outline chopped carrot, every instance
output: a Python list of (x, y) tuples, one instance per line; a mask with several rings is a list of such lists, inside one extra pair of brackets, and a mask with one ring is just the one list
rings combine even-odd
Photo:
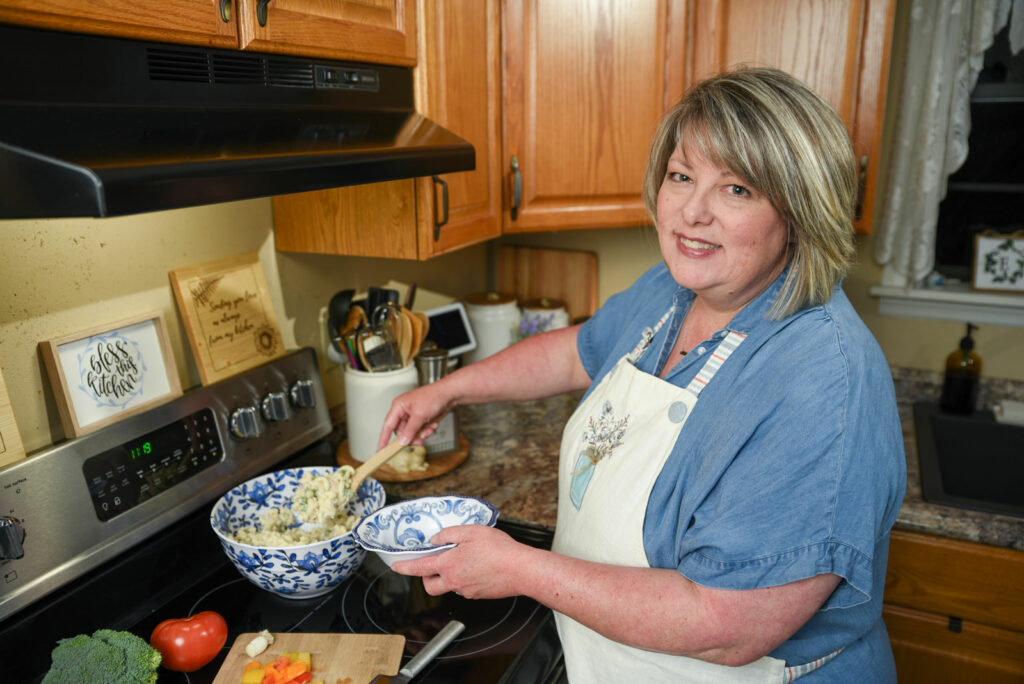
[(312, 678), (312, 674), (309, 672), (305, 672), (300, 674), (293, 678), (287, 680), (284, 684), (307, 684)]

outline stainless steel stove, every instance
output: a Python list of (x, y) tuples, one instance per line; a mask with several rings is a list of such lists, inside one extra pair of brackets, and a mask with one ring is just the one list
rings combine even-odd
[[(58, 639), (104, 627), (131, 631), (146, 639), (159, 621), (211, 609), (223, 614), (231, 630), (222, 655), (198, 672), (187, 675), (160, 670), (160, 681), (211, 683), (236, 635), (250, 631), (398, 633), (407, 637), (406, 658), (413, 656), (449, 619), (460, 619), (468, 629), (415, 680), (419, 682), (561, 682), (561, 655), (549, 610), (525, 597), (475, 602), (453, 595), (429, 597), (419, 581), (392, 573), (371, 553), (358, 571), (329, 594), (306, 600), (284, 599), (248, 583), (229, 563), (209, 525), (209, 509), (222, 492), (260, 473), (294, 465), (334, 465), (334, 447), (326, 439), (332, 428), (313, 350), (304, 349), (48, 450), (0, 470), (0, 636), (4, 652), (20, 654), (4, 668), (11, 681), (38, 682), (50, 664), (49, 654)], [(499, 522), (499, 526), (521, 541), (543, 547), (550, 544), (549, 532)]]

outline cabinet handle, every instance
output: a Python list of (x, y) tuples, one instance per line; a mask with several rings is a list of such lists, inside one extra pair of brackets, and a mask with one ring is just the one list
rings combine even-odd
[(219, 6), (221, 19), (225, 23), (230, 23), (232, 18), (232, 0), (220, 0)]
[(512, 221), (517, 220), (518, 210), (521, 202), (522, 186), (522, 181), (519, 169), (519, 163), (517, 157), (513, 155), (511, 158), (510, 165), (512, 171), (513, 189), (513, 196), (510, 211)]
[[(434, 242), (439, 241), (441, 228), (449, 221), (449, 206), (448, 187), (446, 182), (437, 175), (433, 175), (432, 178), (435, 185), (440, 184), (442, 191), (442, 211), (443, 219), (439, 221), (435, 220), (434, 235)], [(435, 217), (437, 213), (435, 204)]]
[(268, 18), (268, 6), (271, 0), (258, 0), (256, 10), (257, 19), (260, 26), (265, 28)]
[(865, 155), (860, 158), (858, 182), (858, 188), (854, 219), (860, 221), (863, 214), (863, 206), (865, 197), (866, 189), (867, 172), (869, 163), (868, 156)]

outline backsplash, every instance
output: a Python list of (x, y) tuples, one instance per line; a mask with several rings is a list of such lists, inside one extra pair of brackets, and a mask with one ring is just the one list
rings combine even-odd
[[(937, 402), (941, 393), (944, 375), (940, 372), (892, 366), (891, 370), (893, 375), (897, 399), (902, 402), (933, 401)], [(1008, 379), (989, 378), (983, 377), (979, 380), (978, 407), (991, 409), (994, 404), (1002, 400), (1024, 401), (1024, 381)]]

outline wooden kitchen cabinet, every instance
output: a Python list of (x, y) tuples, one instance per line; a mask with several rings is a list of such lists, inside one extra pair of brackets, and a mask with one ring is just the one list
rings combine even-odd
[(731, 66), (742, 64), (777, 67), (805, 81), (835, 107), (847, 125), (862, 172), (861, 218), (855, 223), (859, 232), (870, 232), (870, 222), (875, 202), (895, 0), (809, 0), (798, 3), (786, 0), (693, 0), (689, 21), (692, 58), (688, 65), (686, 83), (691, 84)]
[(56, 30), (96, 34), (225, 48), (238, 48), (237, 27), (230, 0), (116, 0), (105, 0), (101, 2), (83, 2), (79, 0), (0, 0), (0, 22)]
[(895, 656), (900, 684), (944, 682), (949, 684), (983, 682), (994, 684), (1024, 681), (1024, 552), (897, 530), (892, 533), (883, 613)]
[(0, 0), (0, 22), (52, 29), (221, 48), (238, 48), (286, 54), (412, 66), (416, 59), (416, 20), (414, 0), (377, 0), (373, 3), (357, 0), (274, 0), (268, 3), (251, 0), (108, 0), (101, 2), (82, 2), (78, 0)]
[[(476, 170), (425, 178), (409, 179), (274, 197), (275, 243), (278, 250), (421, 260), (499, 236), (501, 231), (501, 182), (500, 131), (501, 45), (498, 0), (419, 0), (419, 57), (415, 75), (417, 108), (422, 113), (473, 144), (476, 154)], [(447, 185), (447, 214), (445, 218), (444, 189)]]
[(651, 222), (641, 200), (642, 180), (652, 136), (663, 113), (682, 96), (685, 43), (685, 3), (679, 0), (581, 0), (570, 2), (543, 0), (505, 0), (502, 5), (505, 51), (504, 115), (505, 233), (642, 225)]

